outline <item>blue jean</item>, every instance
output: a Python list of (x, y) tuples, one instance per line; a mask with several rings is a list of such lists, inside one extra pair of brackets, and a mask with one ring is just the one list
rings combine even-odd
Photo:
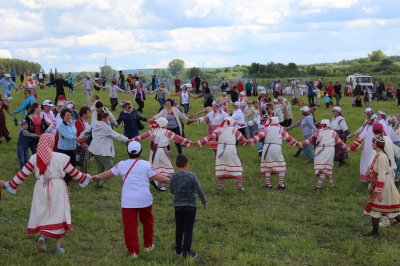
[[(298, 148), (300, 149), (296, 152), (297, 157), (301, 152), (301, 150), (303, 151), (306, 157), (306, 158), (311, 160), (311, 163), (314, 163), (314, 158), (311, 158), (315, 155), (314, 154), (312, 147), (312, 144), (310, 144), (302, 148)], [(312, 134), (304, 136), (304, 140), (306, 140), (313, 135), (310, 135)]]
[(37, 151), (37, 147), (39, 140), (39, 138), (35, 139), (33, 139), (33, 140), (29, 142), (29, 147), (31, 150), (33, 156), (34, 153), (35, 155)]
[[(176, 240), (176, 244), (175, 248), (177, 253), (179, 254), (182, 252), (184, 257), (191, 253), (191, 248), (193, 235), (193, 231), (196, 214), (196, 207), (188, 206), (176, 206), (175, 209), (176, 231), (175, 234)], [(183, 247), (182, 244), (182, 237), (183, 239)]]
[(19, 162), (19, 166), (21, 170), (24, 166), (29, 160), (29, 152), (28, 147), (17, 147), (17, 154)]
[(377, 101), (383, 100), (382, 93), (377, 93)]
[[(169, 130), (176, 134), (177, 135), (181, 136), (179, 127), (175, 127), (177, 128), (167, 129)], [(175, 141), (176, 148), (177, 146), (178, 154), (182, 154), (182, 145), (180, 143), (176, 143)], [(170, 145), (167, 146), (169, 151), (170, 149), (171, 151)]]
[(166, 98), (158, 98), (158, 101), (160, 105), (160, 109), (157, 111), (160, 112), (164, 109), (165, 99)]
[(189, 103), (185, 104), (182, 104), (184, 108), (184, 113), (188, 114), (189, 108)]

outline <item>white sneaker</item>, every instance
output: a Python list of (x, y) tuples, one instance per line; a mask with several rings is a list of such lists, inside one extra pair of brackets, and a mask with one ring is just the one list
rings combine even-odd
[(144, 247), (145, 252), (149, 252), (152, 251), (155, 246), (154, 243), (151, 247), (145, 248)]
[(138, 254), (134, 253), (132, 255), (133, 258), (137, 259), (138, 258)]
[(162, 187), (158, 189), (162, 192), (165, 192), (166, 190), (166, 188), (164, 187)]

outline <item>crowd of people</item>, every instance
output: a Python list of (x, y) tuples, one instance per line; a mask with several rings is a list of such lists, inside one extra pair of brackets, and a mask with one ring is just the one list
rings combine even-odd
[[(203, 94), (196, 96), (175, 82), (177, 92), (170, 94), (163, 81), (148, 90), (134, 76), (128, 90), (117, 80), (112, 80), (110, 85), (95, 81), (89, 76), (75, 84), (59, 76), (47, 84), (32, 81), (30, 76), (21, 88), (24, 92), (25, 102), (13, 112), (0, 96), (0, 138), (4, 136), (8, 143), (11, 138), (5, 122), (4, 109), (11, 117), (23, 111), (18, 137), (17, 152), (20, 170), (14, 178), (8, 182), (0, 181), (0, 187), (13, 193), (29, 174), (35, 172), (37, 180), (27, 233), (41, 233), (38, 243), (38, 250), (46, 251), (46, 236), (57, 239), (55, 253), (64, 253), (60, 239), (70, 230), (71, 222), (68, 200), (68, 186), (74, 178), (83, 188), (90, 182), (95, 182), (98, 189), (110, 189), (107, 180), (114, 176), (122, 176), (123, 180), (121, 207), (123, 218), (125, 240), (129, 253), (138, 258), (137, 216), (144, 226), (144, 247), (149, 253), (153, 248), (153, 222), (150, 183), (157, 191), (166, 192), (165, 184), (170, 183), (169, 189), (175, 196), (174, 200), (176, 221), (176, 254), (196, 258), (196, 254), (190, 251), (193, 227), (196, 212), (195, 191), (199, 194), (205, 209), (207, 208), (205, 195), (195, 174), (189, 171), (189, 159), (182, 154), (182, 147), (201, 147), (208, 143), (215, 155), (215, 174), (218, 181), (217, 189), (222, 190), (225, 179), (236, 179), (238, 191), (244, 191), (243, 180), (243, 169), (236, 145), (258, 145), (261, 173), (265, 178), (265, 188), (272, 189), (271, 175), (278, 175), (277, 190), (286, 190), (284, 179), (287, 167), (282, 151), (282, 139), (294, 147), (298, 147), (295, 158), (303, 151), (309, 163), (314, 165), (314, 174), (318, 179), (314, 190), (321, 190), (325, 177), (333, 187), (333, 168), (336, 160), (341, 168), (345, 163), (349, 153), (363, 146), (360, 164), (360, 180), (369, 183), (371, 196), (364, 213), (372, 217), (373, 231), (366, 236), (379, 235), (379, 219), (384, 217), (400, 221), (400, 196), (396, 187), (400, 184), (400, 141), (399, 116), (389, 116), (381, 110), (376, 115), (370, 107), (365, 108), (366, 121), (354, 134), (350, 132), (342, 109), (339, 105), (341, 89), (339, 81), (333, 88), (326, 89), (328, 99), (335, 95), (337, 104), (332, 110), (332, 119), (317, 121), (314, 114), (320, 104), (309, 97), (309, 106), (303, 105), (300, 110), (303, 118), (293, 123), (293, 106), (302, 103), (297, 91), (302, 80), (293, 81), (293, 93), (299, 100), (292, 102), (283, 97), (280, 82), (276, 81), (273, 100), (265, 91), (258, 91), (257, 81), (231, 86), (229, 100), (226, 90), (230, 85), (222, 77), (220, 98), (216, 98), (206, 84)], [(71, 90), (82, 85), (87, 105), (78, 108), (73, 101), (67, 101), (63, 88), (68, 86)], [(138, 114), (143, 111), (146, 94), (154, 93), (161, 107), (151, 119)], [(207, 123), (204, 138), (195, 141), (185, 134), (185, 124)], [(43, 86), (56, 85), (56, 105), (48, 99), (38, 103), (36, 85)], [(114, 140), (126, 143), (129, 159), (114, 165), (111, 158), (115, 158)], [(117, 120), (112, 113), (118, 104), (117, 91), (131, 94), (139, 109), (134, 110), (132, 102), (124, 100), (120, 104), (122, 109)], [(95, 87), (110, 90), (111, 112), (94, 92)], [(7, 73), (0, 83), (9, 102), (11, 87), (18, 88)], [(140, 141), (151, 138), (149, 161), (139, 160), (142, 153)], [(204, 109), (189, 116), (191, 100), (204, 97)], [(168, 156), (171, 141), (175, 143), (179, 154), (175, 163), (180, 171), (174, 172), (174, 166)], [(87, 173), (89, 156), (94, 157), (98, 173), (92, 176)], [(321, 91), (322, 83), (309, 80), (306, 85), (313, 93)], [(302, 141), (294, 139), (288, 132), (300, 126), (304, 137)], [(382, 218), (382, 225), (388, 227), (395, 223)], [(145, 127), (141, 121), (148, 123), (152, 129), (140, 134)], [(359, 135), (352, 145), (348, 146), (346, 142), (355, 135)], [(123, 124), (123, 135), (113, 129)], [(196, 93), (200, 94), (198, 81), (195, 80)], [(179, 102), (166, 96), (180, 96)], [(256, 101), (249, 101), (249, 96), (257, 96)], [(182, 246), (183, 233), (185, 238)]]

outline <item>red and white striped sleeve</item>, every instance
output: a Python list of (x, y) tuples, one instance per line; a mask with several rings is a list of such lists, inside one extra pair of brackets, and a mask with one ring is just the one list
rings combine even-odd
[(264, 139), (266, 134), (267, 130), (265, 127), (261, 132), (252, 138), (250, 140), (252, 145), (256, 144), (255, 143), (259, 142)]
[(34, 81), (37, 83), (34, 85), (45, 86), (45, 84), (37, 81)]
[(300, 146), (303, 147), (304, 147), (312, 143), (313, 141), (313, 136), (309, 137), (307, 140), (300, 142)]
[(198, 118), (197, 119), (197, 123), (201, 123), (210, 119), (209, 118), (210, 116), (208, 115), (212, 112), (208, 113), (206, 116)]
[(234, 128), (235, 134), (235, 136), (238, 142), (243, 146), (245, 146), (247, 142), (247, 140), (241, 133), (238, 129)]
[(82, 187), (86, 186), (89, 182), (91, 178), (91, 176), (87, 174), (85, 174), (79, 171), (68, 162), (64, 168), (63, 170), (67, 173), (80, 184), (81, 188)]
[(363, 144), (364, 140), (361, 134), (354, 142), (350, 147), (350, 150), (354, 151), (356, 150)]
[(350, 148), (341, 140), (336, 132), (334, 132), (334, 136), (335, 142), (336, 143), (342, 148), (346, 151), (350, 151)]
[(141, 135), (134, 138), (134, 141), (140, 141), (151, 137), (152, 135), (152, 130), (150, 130), (142, 134)]
[(212, 140), (216, 139), (218, 137), (217, 132), (216, 134), (215, 132), (211, 134), (197, 141), (197, 142), (199, 146), (200, 147), (204, 146), (204, 145)]
[(8, 191), (11, 193), (15, 194), (17, 189), (19, 185), (21, 185), (24, 180), (25, 182), (26, 177), (33, 172), (35, 168), (34, 167), (30, 159), (24, 166), (23, 169), (18, 172), (11, 181), (5, 182), (5, 185)]
[(189, 140), (181, 136), (180, 136), (169, 130), (167, 130), (165, 134), (165, 136), (176, 143), (182, 144), (183, 145), (187, 147), (191, 147), (190, 146), (192, 143), (193, 142)]
[(282, 138), (292, 146), (294, 146), (292, 147), (296, 146), (297, 142), (293, 137), (284, 130), (281, 130), (281, 134)]

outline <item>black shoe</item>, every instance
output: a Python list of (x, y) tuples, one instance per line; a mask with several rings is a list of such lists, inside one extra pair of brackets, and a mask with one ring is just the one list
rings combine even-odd
[(321, 190), (321, 187), (315, 187), (315, 191)]
[(278, 190), (285, 190), (287, 187), (284, 185), (279, 185), (278, 188)]
[(11, 139), (11, 137), (7, 136), (5, 137), (7, 144)]
[(363, 236), (366, 237), (374, 237), (379, 236), (379, 232), (373, 232), (372, 230), (372, 232), (364, 234)]
[(273, 188), (272, 185), (266, 185), (266, 188), (271, 189)]
[(159, 190), (158, 186), (153, 179), (152, 181), (151, 179), (150, 184), (154, 186), (153, 187), (157, 190)]

